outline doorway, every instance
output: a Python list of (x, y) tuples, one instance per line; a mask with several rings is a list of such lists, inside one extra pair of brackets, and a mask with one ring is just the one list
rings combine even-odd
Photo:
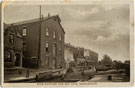
[(16, 53), (15, 58), (15, 66), (20, 66), (21, 64), (21, 57), (19, 53)]

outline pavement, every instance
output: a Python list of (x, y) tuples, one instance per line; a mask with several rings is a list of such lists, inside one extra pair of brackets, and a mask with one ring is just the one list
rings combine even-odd
[[(37, 75), (41, 74), (42, 72), (42, 74), (50, 72), (54, 74), (52, 75), (56, 75), (60, 72), (58, 71), (62, 71), (64, 69), (48, 69), (44, 68), (40, 69), (34, 69), (20, 68), (15, 68), (11, 69), (5, 69), (4, 74), (4, 81), (7, 82), (22, 82), (26, 81), (35, 80), (36, 76)], [(60, 73), (63, 74), (65, 73)]]

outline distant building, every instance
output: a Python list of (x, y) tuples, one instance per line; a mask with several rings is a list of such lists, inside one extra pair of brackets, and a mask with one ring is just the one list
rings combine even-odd
[(74, 51), (74, 60), (75, 58), (76, 65), (82, 65), (83, 64), (85, 60), (84, 53), (84, 48), (80, 47), (76, 47)]
[(57, 68), (61, 68), (63, 66), (64, 58), (64, 46), (65, 36), (65, 32), (63, 28), (60, 23), (61, 21), (61, 20), (58, 15), (54, 16), (50, 16), (50, 15), (47, 17), (43, 17), (40, 19), (36, 19), (20, 22), (11, 24), (20, 32), (24, 39), (23, 43), (24, 47), (23, 53), (24, 55), (23, 59), (25, 68), (26, 67), (43, 68), (53, 68), (51, 69)]
[(95, 52), (88, 49), (87, 49), (80, 47), (74, 47), (73, 51), (74, 59), (74, 63), (75, 61), (76, 65), (83, 66), (96, 66), (98, 63), (98, 54)]
[(90, 50), (88, 49), (84, 49), (84, 55), (85, 57), (89, 57), (90, 55)]
[(84, 48), (81, 47), (77, 47), (78, 51), (78, 57), (84, 57)]
[(70, 45), (72, 44), (66, 43), (65, 44), (65, 49), (64, 54), (65, 52), (64, 56), (65, 54), (66, 67), (67, 68), (69, 68), (69, 66), (70, 68), (69, 63), (74, 61), (74, 46)]
[(95, 52), (91, 50), (89, 50), (89, 56), (86, 57), (86, 59), (87, 65), (96, 66), (98, 63), (98, 53)]
[(22, 62), (23, 62), (22, 58), (23, 54), (22, 55), (23, 49), (23, 37), (21, 35), (13, 25), (10, 26), (10, 27), (6, 24), (4, 24), (4, 68), (9, 68), (18, 67), (22, 67)]
[[(89, 49), (84, 49), (83, 52), (84, 52), (85, 64), (87, 66), (96, 66), (98, 63), (98, 54), (95, 52)], [(82, 58), (81, 57), (81, 59), (82, 59)]]

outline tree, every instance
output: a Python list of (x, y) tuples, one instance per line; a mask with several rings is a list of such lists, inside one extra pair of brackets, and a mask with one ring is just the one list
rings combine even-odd
[(111, 60), (110, 56), (106, 55), (104, 55), (102, 60), (101, 61), (102, 65), (106, 66), (109, 65), (111, 66), (112, 64), (112, 58)]
[(114, 68), (116, 67), (118, 61), (116, 60), (115, 59), (112, 63)]
[(118, 61), (118, 63), (122, 63), (122, 61)]
[(125, 60), (124, 63), (126, 64), (130, 64), (130, 61), (129, 60)]

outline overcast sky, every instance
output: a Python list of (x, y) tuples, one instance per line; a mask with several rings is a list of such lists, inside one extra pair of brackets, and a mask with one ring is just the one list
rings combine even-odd
[[(42, 6), (42, 13), (45, 17), (49, 13), (51, 14), (49, 15), (54, 15), (58, 14), (60, 17), (62, 21), (61, 23), (66, 33), (65, 36), (65, 41), (66, 43), (70, 43), (75, 46), (78, 46), (90, 49), (98, 53), (99, 55), (99, 60), (102, 59), (103, 55), (106, 54), (110, 56), (113, 60), (120, 60), (124, 61), (129, 59), (129, 5), (127, 4), (92, 4), (88, 5), (52, 5), (54, 6), (46, 5)], [(4, 10), (5, 12), (4, 19), (7, 24), (35, 18), (39, 17), (39, 6), (33, 6), (6, 6)]]

